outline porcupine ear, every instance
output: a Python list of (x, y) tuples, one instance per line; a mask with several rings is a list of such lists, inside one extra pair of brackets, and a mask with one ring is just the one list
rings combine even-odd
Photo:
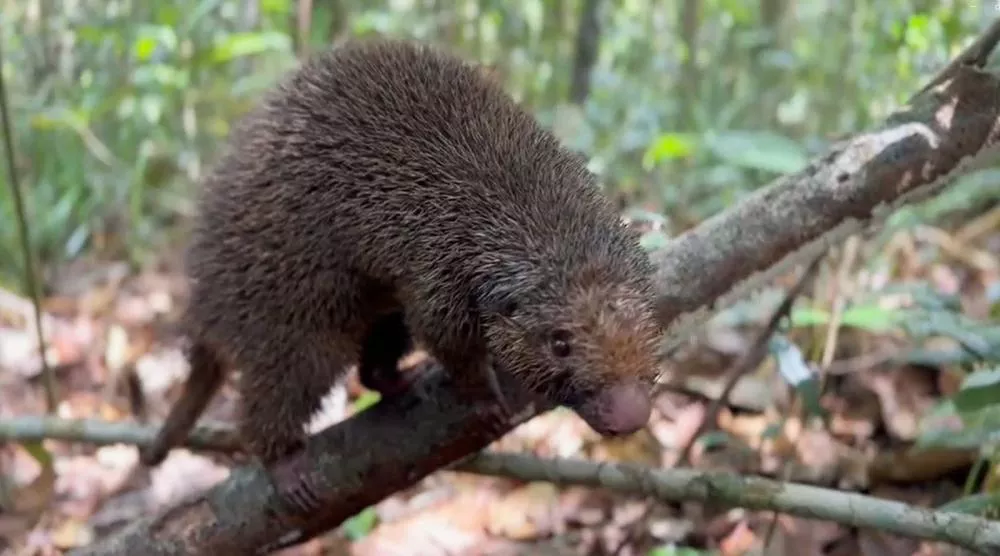
[(473, 291), (473, 301), (474, 305), (481, 315), (487, 318), (500, 317), (510, 317), (520, 309), (538, 284), (538, 278), (532, 266), (525, 263), (504, 264), (502, 268), (496, 269), (477, 284)]
[(482, 316), (489, 318), (496, 317), (510, 317), (520, 308), (523, 288), (519, 288), (516, 284), (510, 281), (498, 281), (483, 284), (476, 288), (473, 294), (475, 306)]

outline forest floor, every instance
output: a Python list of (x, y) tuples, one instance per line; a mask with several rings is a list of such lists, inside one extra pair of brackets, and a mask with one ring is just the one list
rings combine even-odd
[[(1000, 341), (992, 331), (1000, 317), (1000, 224), (970, 236), (967, 226), (900, 233), (874, 254), (860, 241), (855, 255), (835, 254), (799, 302), (793, 328), (782, 332), (814, 368), (823, 367), (827, 382), (821, 405), (830, 413), (825, 424), (801, 418), (793, 389), (780, 377), (780, 357), (771, 356), (741, 379), (712, 424), (712, 434), (690, 452), (690, 466), (782, 478), (932, 507), (960, 497), (977, 456), (977, 440), (915, 451), (910, 448), (935, 426), (957, 431), (958, 417), (939, 408), (958, 390), (966, 373), (969, 337), (982, 339), (995, 357)], [(687, 503), (668, 505), (583, 487), (564, 487), (442, 471), (380, 503), (324, 537), (281, 553), (289, 555), (622, 554), (899, 555), (947, 554), (942, 547), (885, 534), (800, 518)], [(172, 325), (184, 301), (184, 283), (174, 264), (133, 273), (116, 264), (80, 262), (63, 271), (44, 300), (50, 356), (57, 377), (58, 417), (135, 421), (124, 377), (133, 372), (139, 377), (150, 421), (159, 422), (178, 395), (187, 370), (182, 342)], [(130, 520), (152, 512), (225, 478), (234, 462), (228, 456), (177, 449), (153, 472), (131, 473), (138, 464), (135, 446), (43, 442), (51, 467), (32, 445), (0, 446), (0, 474), (9, 486), (0, 522), (0, 540), (7, 540), (6, 555), (51, 555), (90, 543)], [(496, 443), (498, 450), (672, 467), (706, 416), (730, 368), (749, 348), (786, 289), (795, 282), (795, 275), (776, 280), (772, 290), (713, 320), (700, 342), (687, 346), (669, 362), (673, 378), (659, 394), (648, 428), (621, 440), (601, 439), (570, 411), (556, 410), (527, 422)], [(0, 290), (0, 419), (45, 413), (45, 399), (29, 301)], [(950, 322), (965, 322), (960, 332), (944, 327), (922, 336), (900, 322), (926, 319), (906, 310), (935, 304), (908, 290), (892, 291), (893, 286), (918, 284), (935, 299), (954, 300)], [(352, 376), (332, 391), (313, 428), (338, 422), (373, 401)], [(231, 381), (213, 401), (204, 419), (232, 423), (238, 398)], [(836, 313), (840, 306), (840, 326), (815, 315)], [(881, 270), (869, 260), (891, 261)]]

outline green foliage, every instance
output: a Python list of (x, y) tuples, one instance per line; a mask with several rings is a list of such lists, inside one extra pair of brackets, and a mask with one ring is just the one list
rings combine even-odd
[(959, 392), (953, 398), (953, 402), (957, 411), (961, 414), (969, 415), (997, 403), (1000, 399), (1000, 367), (994, 369), (977, 371), (966, 377)]
[(916, 443), (918, 447), (925, 448), (938, 447), (991, 450), (1000, 441), (1000, 397), (996, 396), (1000, 388), (1000, 366), (978, 370), (967, 376), (958, 392), (950, 399), (943, 400), (924, 419), (921, 434)]
[(778, 372), (787, 383), (794, 387), (803, 404), (804, 409), (809, 416), (826, 416), (827, 412), (822, 407), (820, 403), (820, 386), (818, 378), (808, 366), (800, 349), (786, 337), (776, 333), (768, 342), (768, 350), (775, 358)]
[[(583, 0), (547, 1), (508, 4), (482, 0), (451, 4), (436, 2), (315, 2), (304, 43), (313, 50), (350, 35), (387, 34), (442, 42), (471, 58), (496, 66), (511, 90), (574, 147), (588, 153), (608, 188), (667, 216), (672, 225), (683, 227), (725, 207), (782, 172), (797, 170), (834, 135), (862, 129), (892, 109), (951, 54), (940, 47), (965, 40), (984, 22), (968, 4), (949, 2), (915, 11), (905, 2), (822, 2), (796, 7), (794, 22), (763, 21), (753, 3), (722, 1), (704, 3), (699, 28), (682, 33), (680, 12), (645, 0), (603, 5), (598, 58), (590, 74), (590, 93), (581, 106), (566, 103), (573, 68), (575, 35)], [(151, 3), (86, 0), (64, 5), (48, 0), (1, 0), (8, 58), (1, 68), (10, 79), (17, 141), (37, 253), (47, 267), (92, 251), (142, 262), (148, 253), (174, 241), (173, 233), (190, 213), (190, 189), (212, 161), (234, 121), (293, 63), (294, 3), (289, 0), (167, 0)], [(0, 251), (17, 249), (10, 201), (0, 196)], [(21, 271), (18, 257), (5, 257), (0, 268), (0, 284), (13, 288)], [(675, 229), (646, 237), (647, 247), (659, 246)], [(998, 179), (971, 187), (974, 194), (994, 192)]]
[(381, 395), (377, 392), (371, 391), (366, 391), (353, 402), (353, 408), (355, 412), (361, 412), (376, 404), (381, 399)]
[[(90, 249), (105, 248), (113, 256), (127, 256), (139, 261), (146, 251), (168, 240), (167, 229), (188, 211), (188, 188), (228, 130), (230, 125), (273, 80), (282, 64), (265, 62), (268, 57), (290, 65), (289, 39), (282, 29), (264, 25), (245, 32), (231, 13), (234, 2), (178, 0), (139, 6), (90, 1), (45, 13), (45, 21), (33, 20), (24, 3), (7, 2), (2, 10), (6, 51), (11, 54), (2, 67), (10, 81), (16, 140), (23, 172), (35, 249), (48, 264), (75, 257)], [(0, 198), (0, 250), (13, 253), (15, 237), (9, 200)], [(7, 257), (0, 269), (0, 281), (8, 286), (21, 271), (14, 257)], [(262, 71), (251, 76), (238, 63), (252, 58)], [(54, 37), (67, 37), (61, 44)]]
[(347, 538), (352, 541), (362, 538), (370, 533), (378, 523), (378, 515), (376, 511), (373, 507), (369, 507), (344, 522), (341, 528)]
[(967, 496), (951, 501), (936, 508), (940, 511), (945, 511), (962, 513), (976, 515), (996, 515), (1000, 508), (1000, 493), (986, 493)]
[[(849, 305), (841, 314), (841, 325), (863, 329), (875, 332), (884, 332), (894, 329), (902, 318), (901, 312), (895, 309), (882, 307), (876, 303)], [(794, 326), (806, 327), (829, 324), (831, 317), (830, 313), (821, 309), (810, 307), (793, 309), (791, 319)]]

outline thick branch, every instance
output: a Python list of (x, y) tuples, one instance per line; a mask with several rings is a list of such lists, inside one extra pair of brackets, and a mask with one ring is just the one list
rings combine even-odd
[[(541, 459), (525, 455), (482, 452), (452, 468), (458, 471), (506, 477), (522, 480), (601, 487), (621, 493), (655, 498), (664, 502), (700, 501), (750, 509), (775, 511), (808, 518), (823, 519), (849, 526), (872, 528), (925, 540), (948, 542), (983, 553), (994, 553), (1000, 549), (1000, 523), (961, 514), (933, 511), (863, 495), (798, 484), (782, 483), (758, 477), (743, 477), (729, 473), (703, 472), (685, 469), (657, 470), (626, 464), (597, 463), (572, 459)], [(54, 439), (101, 445), (124, 443), (145, 447), (155, 439), (156, 427), (89, 420), (67, 420), (43, 417), (21, 417), (0, 422), (0, 439), (25, 442)], [(187, 445), (192, 448), (231, 452), (237, 449), (236, 435), (229, 427), (196, 429)]]
[(719, 214), (677, 238), (652, 256), (659, 268), (661, 319), (673, 325), (668, 338), (680, 342), (689, 337), (716, 308), (759, 288), (792, 265), (808, 262), (818, 253), (871, 226), (881, 224), (897, 207), (934, 195), (956, 175), (990, 162), (997, 156), (997, 119), (1000, 102), (997, 77), (966, 66), (950, 69), (954, 77), (914, 99), (909, 107), (891, 116), (881, 128), (835, 145), (828, 154), (813, 160), (804, 170), (780, 179), (741, 202), (738, 206)]
[[(984, 161), (996, 145), (999, 83), (995, 76), (962, 66), (955, 70), (951, 78), (917, 98), (912, 107), (893, 116), (882, 129), (844, 142), (797, 174), (782, 179), (734, 208), (719, 215), (673, 241), (654, 257), (659, 266), (660, 314), (665, 323), (673, 322), (680, 314), (712, 304), (736, 283), (743, 281), (740, 292), (761, 283), (770, 274), (754, 276), (784, 259), (782, 266), (815, 256), (818, 250), (882, 219), (895, 206), (935, 192), (960, 171)], [(220, 485), (165, 513), (140, 520), (82, 554), (249, 554), (300, 541), (335, 526), (362, 509), (412, 485), (430, 473), (482, 449), (517, 424), (500, 420), (494, 405), (459, 398), (439, 372), (427, 377), (423, 399), (415, 395), (384, 400), (366, 411), (315, 435), (308, 451), (296, 456), (305, 470), (299, 485), (324, 503), (322, 512), (302, 521), (289, 521), (272, 501), (272, 489), (260, 468), (242, 467)], [(523, 394), (503, 379), (506, 399), (524, 421), (544, 408), (530, 405)], [(674, 329), (673, 336), (689, 334), (683, 326)]]

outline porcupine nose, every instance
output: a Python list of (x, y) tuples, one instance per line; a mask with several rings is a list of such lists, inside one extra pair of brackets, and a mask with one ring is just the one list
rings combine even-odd
[(638, 383), (629, 382), (609, 387), (595, 399), (597, 423), (591, 423), (597, 432), (606, 435), (625, 435), (633, 433), (644, 427), (650, 418), (651, 410), (651, 402), (648, 390)]

